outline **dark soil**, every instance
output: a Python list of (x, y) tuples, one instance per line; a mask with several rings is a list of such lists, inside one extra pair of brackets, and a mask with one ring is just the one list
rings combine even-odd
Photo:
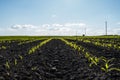
[(63, 42), (59, 40), (55, 39), (53, 40), (52, 40), (43, 46), (34, 53), (30, 55), (25, 56), (23, 59), (24, 60), (19, 61), (18, 64), (13, 66), (9, 69), (7, 69), (3, 66), (1, 67), (0, 72), (0, 80), (120, 80), (120, 73), (118, 72), (113, 72), (107, 73), (103, 72), (98, 68), (91, 68), (88, 66), (88, 62), (87, 59), (84, 58), (83, 54), (80, 53), (76, 51), (67, 45)]
[(120, 67), (120, 51), (119, 50), (115, 50), (115, 49), (101, 46), (97, 46), (92, 43), (88, 43), (81, 41), (71, 40), (67, 39), (69, 40), (67, 41), (74, 42), (78, 45), (82, 46), (83, 47), (89, 52), (94, 55), (98, 57), (103, 56), (107, 58), (108, 59), (114, 58), (114, 61), (112, 61), (116, 64), (113, 66), (117, 67)]

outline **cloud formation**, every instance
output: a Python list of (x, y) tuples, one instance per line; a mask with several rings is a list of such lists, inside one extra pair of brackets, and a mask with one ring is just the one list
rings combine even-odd
[(82, 29), (87, 25), (84, 23), (66, 23), (62, 24), (56, 23), (52, 23), (54, 24), (43, 24), (39, 26), (32, 25), (30, 24), (26, 24), (22, 25), (18, 24), (11, 26), (10, 29), (12, 33), (17, 33), (15, 32), (19, 33), (23, 33), (22, 32), (26, 34), (27, 35), (28, 33), (28, 35), (32, 33), (34, 35), (75, 35), (76, 34), (76, 30), (79, 29), (83, 30)]
[[(67, 35), (76, 35), (76, 31), (77, 33), (77, 35), (81, 35), (85, 34), (85, 28), (87, 29), (86, 32), (87, 35), (104, 35), (105, 33), (105, 31), (104, 30), (100, 28), (98, 29), (99, 28), (94, 28), (90, 26), (85, 24), (86, 23), (64, 23), (62, 24), (58, 23), (55, 23), (51, 24), (42, 24), (38, 26), (29, 24), (24, 24), (20, 25), (22, 24), (18, 24), (12, 25), (12, 26), (5, 29), (5, 28), (0, 29), (0, 34), (3, 35), (64, 35), (62, 36)], [(119, 28), (109, 29), (108, 30), (108, 34), (120, 34), (120, 28), (118, 27)]]
[(66, 27), (68, 26), (71, 27), (69, 26), (76, 27), (74, 26), (79, 27), (83, 27), (87, 24), (81, 23), (67, 23), (63, 26), (67, 26)]
[(11, 29), (24, 29), (35, 28), (35, 26), (29, 24), (19, 25), (18, 24), (11, 26)]

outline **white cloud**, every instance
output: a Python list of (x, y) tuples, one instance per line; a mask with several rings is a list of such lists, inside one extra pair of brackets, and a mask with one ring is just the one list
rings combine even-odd
[[(3, 32), (2, 32), (0, 32), (4, 34), (7, 35), (75, 35), (76, 33), (76, 28), (85, 26), (85, 24), (83, 23), (65, 23), (63, 24), (56, 23), (52, 24), (43, 24), (39, 26), (32, 25), (30, 24), (26, 24), (22, 25), (18, 24), (14, 25), (9, 28), (5, 29), (2, 29), (2, 30)], [(7, 33), (3, 33), (4, 32), (5, 32)]]
[(49, 24), (43, 24), (42, 27), (49, 27), (51, 25)]
[(35, 28), (35, 26), (28, 24), (20, 25), (16, 24), (16, 25), (11, 26), (11, 29), (28, 29)]
[(31, 34), (36, 35), (75, 35), (76, 31), (76, 28), (85, 26), (85, 24), (83, 23), (65, 23), (63, 24), (56, 23), (52, 24), (43, 24), (40, 26), (36, 26), (28, 24), (22, 25), (17, 25), (19, 24), (11, 26), (12, 27), (8, 30), (12, 32), (10, 33), (16, 33), (14, 34), (18, 33), (22, 33), (22, 32), (26, 34), (27, 35), (28, 34), (29, 35), (33, 35)]
[[(105, 30), (103, 30), (103, 29), (99, 27), (99, 28), (97, 27), (95, 28), (92, 26), (87, 25), (85, 23), (65, 23), (63, 24), (56, 23), (52, 24), (42, 24), (39, 26), (38, 26), (27, 24), (22, 25), (18, 24), (12, 26), (7, 28), (0, 28), (0, 35), (76, 35), (76, 31), (77, 31), (77, 35), (81, 35), (85, 33), (85, 30), (86, 26), (87, 26), (86, 34), (89, 35), (103, 35), (105, 34)], [(108, 29), (108, 34), (120, 34), (120, 28), (118, 27), (113, 29)]]
[(110, 33), (119, 34), (120, 34), (120, 28), (116, 28), (111, 30), (113, 31)]
[(63, 25), (61, 24), (56, 23), (51, 25), (54, 27), (63, 27)]
[(60, 27), (58, 31), (68, 31), (66, 32), (71, 31), (73, 30), (71, 29), (66, 27), (62, 27), (61, 29)]
[[(104, 35), (106, 33), (102, 30), (104, 29), (91, 28), (87, 28), (86, 31), (86, 35)], [(85, 34), (85, 31), (84, 32)]]
[(81, 23), (67, 23), (63, 26), (74, 26), (72, 27), (76, 26), (80, 27), (78, 26), (83, 27), (87, 24)]

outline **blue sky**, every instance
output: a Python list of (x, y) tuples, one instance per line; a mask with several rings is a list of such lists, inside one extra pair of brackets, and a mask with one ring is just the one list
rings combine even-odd
[(84, 34), (86, 28), (87, 35), (101, 35), (105, 34), (104, 25), (104, 24), (107, 19), (108, 25), (108, 34), (119, 34), (120, 36), (120, 5), (119, 7), (120, 0), (0, 0), (0, 35), (76, 35), (76, 31), (78, 36)]

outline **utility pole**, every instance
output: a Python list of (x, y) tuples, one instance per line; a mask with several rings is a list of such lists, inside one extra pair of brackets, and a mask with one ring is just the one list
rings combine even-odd
[(105, 21), (105, 32), (107, 36), (107, 21)]

